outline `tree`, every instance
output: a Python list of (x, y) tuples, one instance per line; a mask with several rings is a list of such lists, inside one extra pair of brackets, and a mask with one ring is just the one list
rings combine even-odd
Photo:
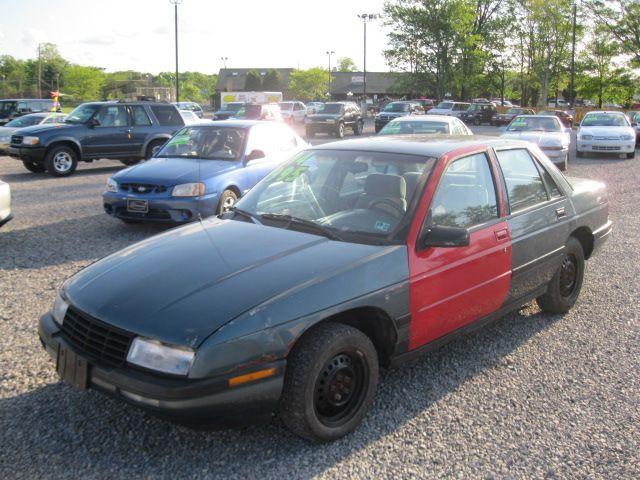
[(265, 74), (263, 78), (262, 85), (263, 90), (268, 91), (281, 91), (283, 87), (282, 77), (279, 71), (274, 69), (269, 71)]
[(358, 71), (354, 61), (349, 57), (340, 57), (338, 60), (338, 65), (334, 69), (334, 71), (343, 72), (353, 72)]
[(251, 70), (246, 74), (244, 90), (247, 91), (258, 91), (262, 90), (262, 80), (260, 74), (255, 70)]
[(94, 100), (100, 98), (103, 87), (105, 83), (105, 75), (101, 68), (89, 67), (77, 65), (72, 65), (66, 68), (65, 81), (65, 86), (64, 93), (73, 96), (74, 99), (79, 101), (90, 100)]
[(290, 80), (289, 91), (293, 98), (304, 100), (314, 100), (326, 97), (327, 93), (327, 87), (329, 80), (329, 74), (326, 69), (317, 67), (306, 70), (295, 70), (291, 73)]
[(619, 44), (621, 53), (631, 55), (636, 66), (640, 66), (640, 2), (637, 0), (587, 0), (586, 5), (589, 10), (595, 17), (598, 24), (606, 28), (617, 42)]

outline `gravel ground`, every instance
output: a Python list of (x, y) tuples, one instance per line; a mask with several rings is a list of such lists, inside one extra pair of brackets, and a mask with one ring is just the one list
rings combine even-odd
[(588, 262), (585, 286), (576, 307), (566, 316), (545, 316), (532, 304), (481, 331), (454, 342), (408, 366), (384, 372), (374, 406), (362, 426), (353, 434), (330, 445), (313, 445), (294, 437), (277, 423), (223, 432), (197, 432), (158, 420), (130, 406), (92, 392), (81, 394), (58, 382), (51, 362), (39, 345), (36, 332), (37, 318), (51, 307), (56, 289), (65, 278), (106, 254), (161, 231), (162, 227), (125, 225), (101, 212), (100, 191), (107, 177), (122, 166), (108, 160), (82, 166), (76, 175), (65, 180), (26, 172), (19, 163), (2, 156), (0, 160), (0, 178), (12, 184), (15, 218), (0, 231), (0, 478), (312, 478), (608, 478), (640, 478), (640, 328), (638, 309), (640, 250), (640, 219), (635, 210), (640, 202), (640, 161), (587, 159), (571, 162), (569, 174), (603, 180), (609, 185), (615, 234), (600, 255)]

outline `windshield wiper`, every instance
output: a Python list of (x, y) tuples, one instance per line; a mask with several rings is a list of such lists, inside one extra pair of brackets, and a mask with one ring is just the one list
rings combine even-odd
[(283, 221), (287, 222), (286, 229), (293, 225), (301, 226), (307, 228), (332, 240), (343, 241), (342, 237), (340, 236), (332, 230), (326, 227), (309, 220), (285, 214), (264, 213), (260, 215), (260, 219)]
[(252, 220), (253, 222), (258, 224), (260, 225), (262, 224), (260, 216), (257, 215), (242, 209), (238, 208), (234, 206), (229, 209), (229, 211), (230, 211), (241, 215)]

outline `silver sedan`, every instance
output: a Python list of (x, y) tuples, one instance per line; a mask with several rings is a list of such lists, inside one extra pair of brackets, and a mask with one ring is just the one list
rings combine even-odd
[(11, 193), (10, 188), (8, 184), (0, 180), (0, 227), (12, 219), (11, 208)]

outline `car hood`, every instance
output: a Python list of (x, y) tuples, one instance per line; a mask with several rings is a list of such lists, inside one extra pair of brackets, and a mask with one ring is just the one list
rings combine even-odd
[(14, 127), (0, 127), (0, 137), (10, 136), (19, 128)]
[(567, 146), (570, 142), (569, 135), (561, 132), (545, 132), (525, 131), (523, 132), (506, 132), (501, 135), (502, 138), (516, 139), (531, 142), (541, 146), (559, 142)]
[(300, 292), (300, 288), (312, 288), (320, 278), (335, 286), (334, 276), (366, 264), (369, 270), (360, 275), (354, 295), (361, 296), (368, 285), (366, 275), (375, 275), (377, 283), (383, 281), (389, 266), (375, 265), (371, 258), (379, 259), (398, 251), (399, 246), (376, 246), (334, 241), (315, 235), (245, 222), (213, 218), (169, 231), (128, 247), (93, 264), (72, 277), (64, 286), (65, 294), (74, 307), (98, 319), (141, 336), (151, 337), (172, 344), (196, 347), (222, 326), (244, 313)]
[(629, 134), (633, 135), (634, 131), (632, 127), (626, 126), (609, 126), (605, 127), (601, 126), (581, 126), (579, 130), (579, 134), (587, 134), (595, 136), (610, 137), (618, 137), (624, 134)]
[(211, 160), (180, 158), (155, 158), (149, 161), (144, 162), (119, 172), (112, 177), (118, 182), (143, 183), (150, 183), (169, 186), (185, 183), (203, 181), (238, 167), (239, 161)]
[(15, 134), (26, 136), (30, 135), (33, 136), (48, 132), (53, 130), (62, 131), (74, 129), (78, 128), (78, 124), (66, 124), (57, 124), (35, 125), (27, 127), (19, 128), (13, 133)]

